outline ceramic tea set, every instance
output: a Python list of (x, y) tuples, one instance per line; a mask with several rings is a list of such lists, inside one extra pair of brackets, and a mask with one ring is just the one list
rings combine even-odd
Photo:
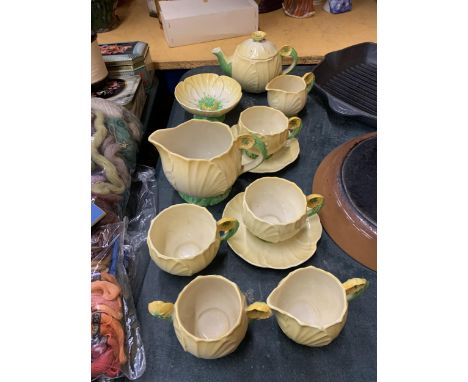
[[(176, 99), (186, 111), (193, 114), (194, 118), (172, 128), (157, 130), (148, 139), (158, 149), (165, 177), (186, 203), (173, 205), (163, 210), (152, 220), (147, 239), (150, 256), (158, 267), (168, 273), (179, 276), (190, 276), (203, 270), (214, 260), (223, 239), (241, 259), (257, 267), (276, 269), (286, 269), (302, 264), (313, 256), (322, 233), (322, 227), (318, 213), (324, 204), (324, 196), (317, 194), (305, 195), (295, 183), (278, 177), (266, 176), (254, 181), (226, 204), (222, 219), (217, 221), (205, 207), (217, 204), (227, 198), (236, 179), (244, 172), (271, 173), (278, 171), (297, 159), (299, 152), (298, 136), (303, 123), (297, 115), (305, 106), (308, 94), (314, 83), (314, 74), (306, 73), (303, 77), (288, 75), (297, 63), (297, 52), (287, 45), (277, 50), (274, 44), (265, 39), (265, 33), (258, 31), (237, 47), (232, 57), (226, 58), (218, 47), (213, 51), (227, 77), (211, 73), (194, 75), (179, 83), (174, 91)], [(198, 276), (184, 287), (174, 304), (155, 300), (148, 305), (149, 312), (156, 317), (172, 319), (176, 335), (184, 350), (197, 357), (210, 359), (222, 357), (234, 351), (245, 337), (249, 319), (267, 319), (274, 313), (281, 330), (296, 343), (309, 346), (324, 346), (338, 336), (346, 321), (348, 301), (361, 293), (369, 284), (363, 279), (352, 279), (342, 284), (334, 275), (316, 267), (310, 266), (292, 272), (279, 283), (264, 302), (256, 302), (248, 306), (244, 295), (235, 283), (219, 275)], [(225, 115), (238, 104), (242, 96), (242, 90), (257, 93), (267, 91), (268, 106), (252, 106), (241, 112), (237, 124), (231, 127), (223, 123)], [(283, 73), (281, 60), (285, 56), (292, 57), (292, 63)]]

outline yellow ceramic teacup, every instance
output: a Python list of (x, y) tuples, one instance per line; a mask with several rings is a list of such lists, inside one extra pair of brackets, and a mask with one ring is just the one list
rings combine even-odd
[(302, 228), (306, 222), (306, 218), (315, 214), (323, 207), (324, 197), (316, 193), (305, 196), (301, 189), (294, 183), (285, 179), (276, 177), (263, 177), (253, 182), (245, 189), (242, 212), (242, 219), (248, 230), (254, 235), (265, 241), (276, 243), (286, 240), (296, 235)]
[(266, 145), (266, 155), (269, 157), (281, 149), (288, 139), (295, 138), (299, 133), (302, 127), (302, 122), (300, 118), (296, 117), (288, 118), (280, 111), (267, 106), (253, 106), (248, 108), (240, 113), (238, 125), (240, 129), (241, 134), (249, 133), (259, 138)]
[(293, 116), (298, 114), (304, 107), (306, 103), (308, 94), (312, 88), (315, 81), (314, 73), (310, 72), (301, 77), (293, 75), (281, 75), (274, 78), (266, 85), (268, 105), (283, 112), (287, 116)]
[(271, 311), (265, 303), (257, 302), (247, 306), (245, 297), (240, 291), (237, 285), (224, 277), (215, 275), (199, 276), (190, 282), (180, 293), (175, 304), (159, 301), (154, 301), (148, 304), (148, 309), (151, 314), (159, 318), (172, 318), (173, 324), (177, 338), (184, 350), (199, 358), (213, 359), (222, 357), (234, 352), (245, 336), (249, 319), (263, 319), (271, 317)]
[(313, 347), (317, 347), (327, 345), (337, 337), (345, 325), (348, 311), (348, 302), (362, 293), (368, 286), (367, 280), (358, 278), (351, 279), (342, 284), (333, 274), (316, 267), (310, 266), (292, 272), (282, 280), (267, 298), (267, 303), (274, 313), (278, 323), (283, 332), (291, 339), (300, 344)]
[(239, 226), (238, 220), (231, 218), (223, 218), (217, 222), (206, 208), (191, 204), (176, 204), (161, 211), (152, 221), (148, 232), (147, 241), (151, 258), (162, 270), (175, 275), (190, 276), (200, 271), (210, 264), (216, 255), (222, 240), (226, 240), (236, 233)]

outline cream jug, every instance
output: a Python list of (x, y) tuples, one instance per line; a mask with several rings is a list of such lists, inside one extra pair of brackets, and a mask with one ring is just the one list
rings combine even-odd
[(304, 107), (307, 101), (307, 96), (315, 82), (315, 76), (311, 71), (301, 77), (292, 75), (280, 75), (271, 80), (266, 86), (268, 105), (283, 112), (286, 116), (290, 117), (298, 114)]
[[(209, 206), (219, 203), (228, 196), (231, 188), (239, 175), (256, 167), (264, 160), (266, 151), (265, 146), (261, 140), (249, 134), (243, 134), (234, 138), (230, 128), (224, 123), (205, 120), (198, 120), (192, 119), (173, 128), (160, 129), (152, 133), (148, 139), (155, 146), (159, 153), (165, 175), (169, 182), (186, 202), (192, 203), (202, 206)], [(258, 155), (254, 160), (250, 158), (245, 154)], [(247, 151), (244, 155), (243, 150)]]
[[(215, 48), (211, 51), (218, 59), (219, 64), (225, 74), (237, 80), (241, 85), (243, 90), (254, 93), (260, 93), (265, 91), (265, 87), (268, 82), (279, 74), (287, 74), (295, 67), (298, 58), (297, 53), (294, 48), (286, 45), (282, 47), (278, 50), (273, 43), (265, 39), (266, 33), (261, 31), (252, 32), (251, 38), (243, 42), (237, 46), (234, 53), (231, 57), (227, 58), (220, 48)], [(282, 72), (282, 57), (292, 57), (292, 64)]]
[(297, 343), (312, 347), (319, 347), (327, 345), (337, 337), (345, 325), (348, 312), (348, 302), (362, 294), (369, 284), (367, 280), (360, 278), (353, 278), (341, 283), (333, 274), (313, 266), (296, 269), (283, 279), (267, 298), (267, 303), (273, 312), (282, 331), (291, 339)]

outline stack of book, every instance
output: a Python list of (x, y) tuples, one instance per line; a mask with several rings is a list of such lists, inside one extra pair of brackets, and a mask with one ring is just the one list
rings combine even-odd
[(153, 72), (152, 61), (149, 52), (149, 47), (147, 43), (139, 41), (135, 41), (131, 42), (123, 42), (99, 45), (102, 56), (111, 77), (116, 77), (120, 78), (138, 75), (141, 77), (143, 85), (147, 94), (150, 92), (153, 80), (154, 70)]
[(99, 86), (92, 89), (92, 96), (107, 99), (125, 107), (139, 118), (141, 118), (147, 96), (150, 92), (153, 82), (154, 71), (152, 65), (148, 44), (140, 41), (134, 41), (132, 42), (122, 42), (106, 44), (99, 44), (101, 54), (108, 71), (108, 76)]

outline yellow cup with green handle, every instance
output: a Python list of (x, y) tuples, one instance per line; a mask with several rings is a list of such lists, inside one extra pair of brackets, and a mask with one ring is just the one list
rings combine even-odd
[(302, 126), (302, 120), (298, 117), (287, 118), (282, 111), (266, 106), (252, 106), (241, 112), (238, 120), (239, 129), (241, 134), (251, 134), (264, 144), (266, 148), (266, 153), (262, 153), (268, 158), (283, 148), (288, 140), (297, 137), (301, 130)]
[(318, 213), (324, 204), (324, 199), (322, 195), (316, 194), (305, 195), (302, 191), (295, 183), (279, 177), (263, 177), (251, 183), (245, 190), (242, 211), (242, 219), (247, 229), (254, 235), (263, 240), (273, 243), (277, 243), (291, 238), (297, 234), (304, 226), (307, 218)]
[(204, 269), (210, 264), (217, 254), (221, 241), (226, 240), (233, 236), (237, 231), (239, 224), (236, 219), (227, 217), (216, 221), (206, 208), (193, 204), (176, 204), (163, 210), (152, 220), (147, 237), (147, 242), (151, 259), (163, 270), (174, 275), (185, 276), (190, 276)]

